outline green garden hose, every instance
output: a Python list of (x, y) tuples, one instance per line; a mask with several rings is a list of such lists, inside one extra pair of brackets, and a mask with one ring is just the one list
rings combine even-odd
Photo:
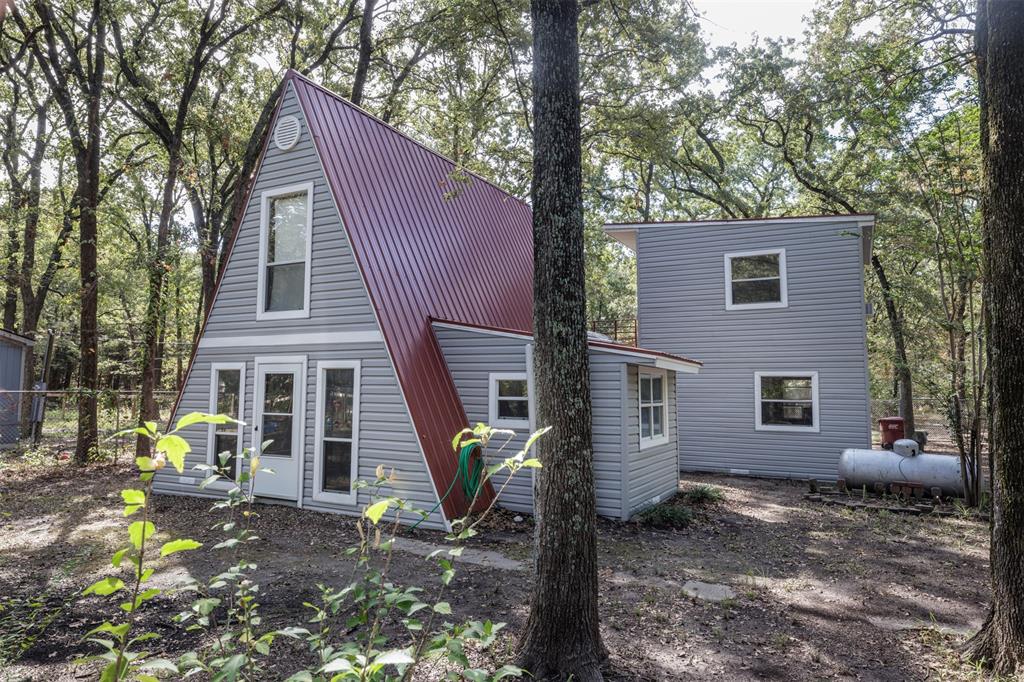
[(482, 454), (474, 458), (473, 453), (480, 451), (480, 443), (472, 442), (462, 446), (459, 452), (456, 477), (452, 481), (448, 489), (433, 508), (410, 528), (411, 531), (417, 527), (432, 514), (437, 511), (450, 494), (457, 480), (461, 480), (461, 488), (466, 500), (471, 501), (475, 498), (484, 480), (484, 462)]

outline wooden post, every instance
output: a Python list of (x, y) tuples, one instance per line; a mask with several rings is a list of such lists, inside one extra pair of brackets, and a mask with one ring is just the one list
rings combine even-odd
[(32, 440), (34, 445), (39, 443), (42, 434), (43, 424), (46, 414), (47, 394), (49, 382), (48, 381), (52, 359), (55, 336), (52, 330), (48, 330), (48, 337), (39, 382), (42, 388), (41, 401), (41, 408), (39, 418), (32, 426)]

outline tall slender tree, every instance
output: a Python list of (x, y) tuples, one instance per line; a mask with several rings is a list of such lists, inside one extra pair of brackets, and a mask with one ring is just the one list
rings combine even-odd
[[(142, 375), (139, 409), (140, 424), (159, 417), (153, 393), (159, 383), (160, 339), (162, 335), (161, 315), (164, 281), (167, 272), (168, 242), (176, 204), (175, 197), (183, 162), (183, 146), (186, 141), (186, 125), (190, 118), (193, 101), (216, 56), (223, 55), (232, 42), (278, 11), (284, 5), (283, 0), (277, 0), (240, 17), (228, 3), (209, 0), (200, 16), (192, 17), (192, 43), (171, 54), (171, 58), (181, 60), (182, 71), (172, 76), (181, 86), (166, 105), (156, 84), (160, 77), (167, 78), (175, 65), (157, 61), (161, 36), (190, 14), (187, 10), (157, 3), (153, 6), (134, 35), (127, 35), (119, 18), (112, 17), (110, 24), (119, 73), (131, 87), (124, 91), (121, 101), (160, 142), (166, 152), (167, 164), (162, 183), (162, 198), (155, 248), (149, 269), (149, 286), (144, 330), (145, 344), (141, 365)], [(149, 439), (140, 435), (137, 440), (137, 455), (148, 455)], [(151, 68), (159, 70), (158, 76), (150, 73)], [(181, 11), (181, 16), (174, 13), (175, 8)]]
[(981, 631), (968, 642), (966, 653), (971, 659), (985, 662), (1001, 675), (1024, 673), (1024, 345), (1024, 300), (1020, 295), (1020, 265), (1024, 260), (1024, 69), (1024, 3), (995, 0), (979, 0), (976, 41), (982, 107), (981, 128), (983, 163), (982, 216), (984, 233), (990, 363), (990, 448), (993, 501), (990, 552), (992, 599), (989, 615)]
[(535, 507), (538, 512), (535, 578), (528, 620), (520, 646), (520, 664), (538, 679), (572, 679), (584, 682), (603, 679), (601, 667), (607, 656), (599, 630), (596, 525), (584, 270), (584, 232), (582, 190), (578, 24), (579, 6), (575, 0), (533, 0), (531, 7), (533, 26), (533, 170), (532, 189), (534, 245), (534, 367), (539, 423), (553, 428), (539, 449), (544, 468), (538, 478)]
[(84, 463), (98, 448), (97, 392), (98, 388), (98, 264), (97, 251), (98, 223), (97, 210), (102, 197), (101, 167), (106, 66), (106, 41), (108, 18), (102, 1), (73, 3), (57, 11), (48, 1), (36, 0), (22, 10), (13, 5), (12, 16), (38, 63), (44, 78), (61, 113), (75, 159), (76, 179), (72, 208), (78, 222), (80, 283), (79, 327), (80, 339), (78, 422), (75, 462)]

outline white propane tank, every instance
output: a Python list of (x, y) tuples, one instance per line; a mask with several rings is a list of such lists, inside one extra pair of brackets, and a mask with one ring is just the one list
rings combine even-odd
[(893, 444), (892, 451), (904, 457), (913, 457), (920, 454), (920, 447), (917, 441), (905, 438), (896, 440)]
[(915, 482), (927, 488), (939, 487), (946, 496), (963, 496), (963, 490), (959, 458), (955, 456), (920, 452), (917, 442), (910, 439), (903, 439), (895, 441), (893, 450), (848, 449), (843, 451), (838, 466), (839, 476), (845, 480), (848, 488), (854, 490), (866, 485), (870, 490), (877, 481), (888, 485), (893, 482)]

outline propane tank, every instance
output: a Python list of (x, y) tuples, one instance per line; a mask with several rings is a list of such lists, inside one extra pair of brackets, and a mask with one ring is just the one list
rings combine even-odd
[(918, 442), (912, 439), (904, 438), (895, 441), (892, 446), (892, 451), (901, 456), (906, 457), (914, 457), (920, 454), (920, 448)]
[(939, 487), (946, 496), (962, 496), (963, 492), (959, 458), (955, 456), (920, 452), (917, 442), (910, 439), (899, 439), (893, 445), (893, 450), (848, 449), (843, 451), (838, 466), (839, 476), (845, 480), (848, 488), (872, 487), (877, 481), (887, 485), (894, 482), (913, 482), (926, 488)]

